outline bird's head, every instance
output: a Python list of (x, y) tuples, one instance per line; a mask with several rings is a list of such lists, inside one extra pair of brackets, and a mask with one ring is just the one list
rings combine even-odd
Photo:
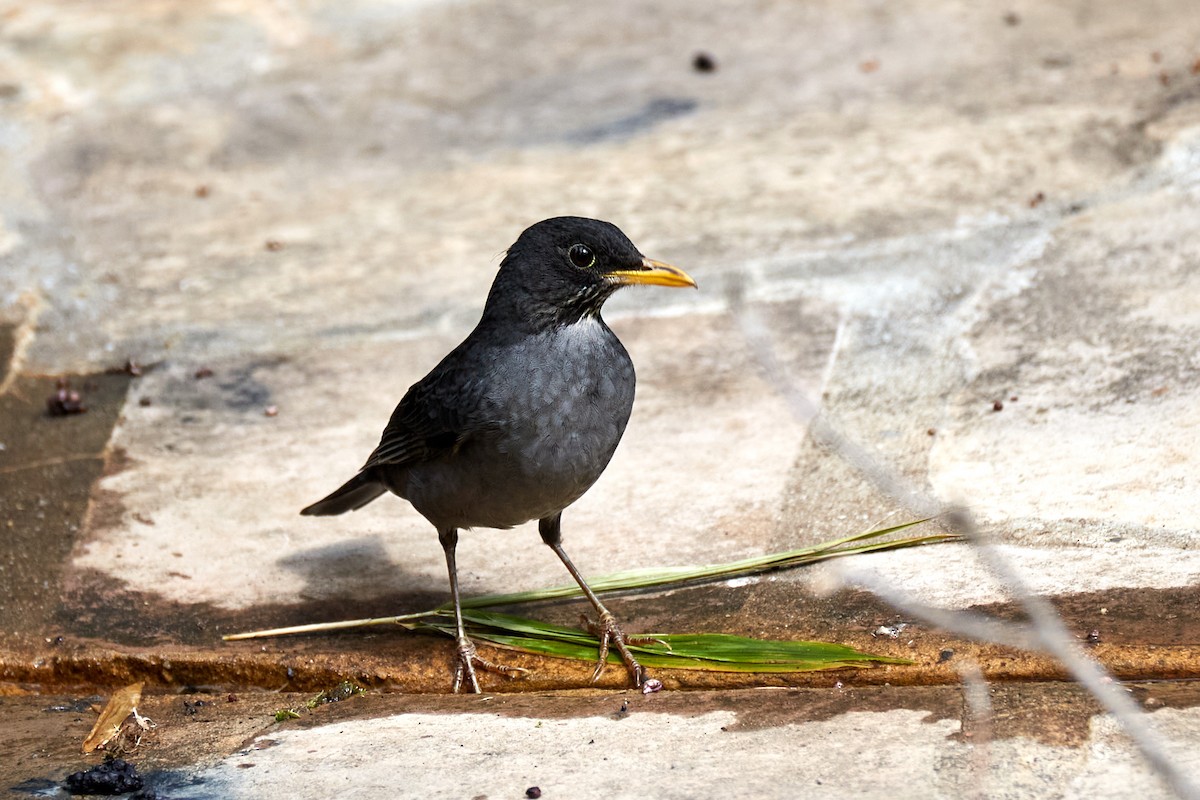
[(532, 322), (543, 324), (567, 324), (599, 313), (604, 301), (621, 286), (641, 284), (675, 287), (696, 287), (694, 280), (682, 270), (664, 263), (645, 258), (625, 235), (611, 223), (580, 217), (558, 217), (539, 222), (525, 230), (508, 252), (502, 263), (488, 300), (488, 309), (494, 313), (517, 314)]

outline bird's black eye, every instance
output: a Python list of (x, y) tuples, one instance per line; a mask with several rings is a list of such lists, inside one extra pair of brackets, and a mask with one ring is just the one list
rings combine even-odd
[(581, 269), (587, 269), (593, 267), (596, 261), (595, 253), (587, 246), (583, 244), (574, 244), (568, 249), (567, 254), (573, 265)]

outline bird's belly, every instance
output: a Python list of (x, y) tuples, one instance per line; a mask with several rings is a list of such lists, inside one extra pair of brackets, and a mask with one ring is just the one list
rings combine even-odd
[(507, 423), (491, 433), (470, 439), (451, 455), (407, 469), (398, 493), (407, 498), (420, 513), (438, 527), (482, 527), (505, 528), (548, 517), (564, 509), (588, 490), (607, 466), (621, 438), (631, 410), (633, 398), (632, 367), (628, 379), (598, 370), (576, 372), (569, 381), (553, 381), (558, 390), (549, 393), (534, 379), (514, 390), (513, 404), (529, 412), (511, 417)]
[[(532, 520), (551, 516), (577, 500), (595, 482), (611, 457), (615, 442), (600, 451), (577, 446), (576, 437), (571, 437), (556, 446), (483, 442), (473, 446), (469, 445), (453, 456), (408, 469), (398, 493), (407, 498), (418, 511), (438, 527), (477, 527), (508, 528)], [(591, 458), (581, 457), (589, 451)], [(509, 444), (499, 448), (493, 444)]]

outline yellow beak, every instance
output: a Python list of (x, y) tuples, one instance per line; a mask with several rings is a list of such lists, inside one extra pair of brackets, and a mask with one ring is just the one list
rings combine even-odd
[(668, 264), (643, 257), (641, 269), (618, 270), (607, 273), (606, 277), (610, 280), (621, 285), (631, 285), (635, 284), (654, 285), (679, 288), (686, 287), (697, 287), (696, 282), (684, 271)]

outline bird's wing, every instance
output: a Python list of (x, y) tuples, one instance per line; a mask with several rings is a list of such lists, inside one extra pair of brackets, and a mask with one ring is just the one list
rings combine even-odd
[(483, 419), (480, 386), (473, 376), (465, 375), (444, 362), (438, 369), (409, 389), (394, 411), (377, 447), (363, 466), (363, 470), (385, 465), (401, 466), (428, 461), (455, 449), (470, 437), (491, 427)]

